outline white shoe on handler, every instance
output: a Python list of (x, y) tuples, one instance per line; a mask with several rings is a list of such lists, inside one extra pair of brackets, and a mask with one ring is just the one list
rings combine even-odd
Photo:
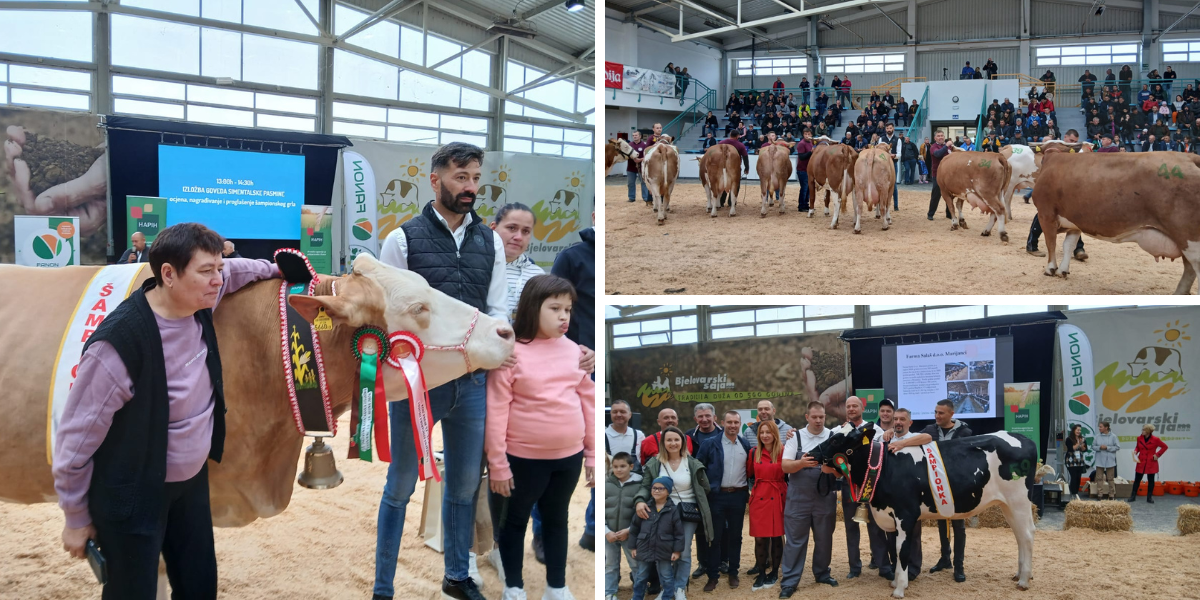
[(542, 600), (577, 600), (566, 586), (559, 588), (553, 588), (547, 587), (543, 595)]
[(524, 589), (520, 588), (506, 587), (503, 592), (501, 600), (528, 600)]

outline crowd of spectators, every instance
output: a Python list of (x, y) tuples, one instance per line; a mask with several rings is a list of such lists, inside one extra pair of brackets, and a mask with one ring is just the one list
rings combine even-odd
[(1126, 66), (1118, 80), (1109, 68), (1104, 83), (1097, 94), (1094, 82), (1096, 78), (1087, 71), (1080, 79), (1082, 92), (1080, 109), (1086, 120), (1086, 140), (1097, 144), (1105, 134), (1127, 151), (1157, 151), (1166, 150), (1200, 153), (1200, 91), (1190, 84), (1172, 94), (1176, 74), (1169, 65), (1161, 75), (1156, 69), (1149, 73), (1148, 82), (1135, 92), (1130, 84), (1132, 72), (1126, 73)]
[(998, 65), (989, 57), (982, 69), (976, 67), (972, 67), (970, 61), (966, 61), (965, 65), (961, 71), (959, 78), (960, 80), (975, 79), (997, 79)]
[(682, 100), (691, 82), (691, 76), (689, 75), (687, 67), (681, 67), (675, 66), (673, 62), (669, 62), (663, 70), (666, 73), (674, 74), (676, 76), (675, 89), (675, 98)]

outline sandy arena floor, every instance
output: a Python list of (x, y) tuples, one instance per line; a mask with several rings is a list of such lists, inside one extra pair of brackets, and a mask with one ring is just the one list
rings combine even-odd
[[(377, 511), (388, 464), (345, 459), (348, 436), (342, 434), (332, 441), (345, 482), (333, 490), (309, 490), (297, 485), (288, 509), (274, 518), (261, 519), (244, 528), (219, 528), (215, 529), (220, 598), (255, 600), (292, 598), (369, 599), (374, 581), (374, 555)], [(27, 600), (99, 599), (101, 590), (86, 561), (71, 559), (61, 548), (62, 514), (56, 504), (22, 505), (0, 503), (0, 556), (6, 557), (4, 569), (0, 569), (0, 597)], [(444, 556), (425, 545), (418, 534), (425, 487), (419, 483), (409, 504), (395, 582), (396, 598), (431, 599), (439, 598)], [(572, 499), (568, 553), (567, 584), (578, 599), (594, 597), (596, 555), (577, 546), (590, 494), (581, 475), (580, 484)], [(525, 588), (529, 597), (540, 598), (545, 588), (544, 567), (536, 562), (527, 544), (524, 568)], [(480, 557), (478, 565), (485, 582), (483, 593), (490, 598), (499, 598), (503, 589), (487, 557)], [(349, 413), (341, 420), (341, 432), (349, 431)], [(435, 447), (440, 446), (440, 427), (435, 428)]]
[[(1172, 294), (1183, 272), (1182, 262), (1156, 261), (1135, 244), (1114, 244), (1083, 236), (1089, 260), (1071, 262), (1069, 279), (1042, 275), (1047, 260), (1026, 254), (1024, 245), (1036, 208), (1018, 198), (1012, 205), (1014, 221), (1009, 224), (1010, 243), (1003, 246), (995, 229), (990, 237), (980, 237), (987, 220), (976, 210), (963, 207), (969, 230), (950, 231), (948, 220), (940, 212), (932, 222), (926, 219), (931, 186), (903, 186), (899, 193), (900, 211), (893, 213), (893, 226), (886, 232), (872, 214), (862, 222), (862, 235), (853, 235), (853, 208), (848, 204), (836, 230), (828, 229), (831, 219), (818, 210), (812, 220), (796, 211), (798, 188), (794, 181), (787, 185), (784, 216), (770, 208), (766, 219), (759, 217), (761, 203), (757, 181), (744, 185), (737, 216), (730, 219), (727, 206), (716, 219), (705, 215), (705, 192), (696, 179), (676, 184), (669, 216), (660, 228), (651, 210), (641, 202), (629, 203), (624, 178), (610, 177), (606, 182), (606, 294), (1090, 294)], [(1065, 236), (1059, 236), (1059, 252)]]
[[(1200, 599), (1195, 577), (1200, 568), (1196, 536), (1141, 533), (1100, 533), (1088, 530), (1048, 531), (1039, 529), (1035, 534), (1033, 577), (1029, 591), (1021, 592), (1011, 579), (1017, 568), (1017, 546), (1010, 529), (968, 529), (964, 569), (968, 579), (962, 583), (954, 583), (952, 570), (931, 574), (927, 570), (936, 564), (940, 547), (935, 522), (929, 521), (922, 529), (924, 572), (907, 587), (905, 599), (939, 598), (962, 600), (1088, 600), (1096, 598), (1153, 599)], [(892, 584), (864, 566), (871, 560), (865, 530), (860, 534), (864, 576), (847, 581), (847, 550), (843, 525), (839, 522), (833, 536), (832, 575), (840, 584), (835, 588), (814, 582), (811, 567), (812, 542), (795, 598), (849, 599), (890, 598)], [(723, 600), (771, 600), (778, 596), (779, 586), (752, 592), (753, 577), (743, 574), (754, 565), (752, 537), (743, 539), (741, 584), (737, 590), (730, 590), (724, 575), (711, 595), (702, 592), (707, 578), (694, 579), (686, 593), (687, 599), (713, 598)], [(633, 592), (624, 559), (618, 597), (627, 600)], [(1152, 561), (1130, 559), (1133, 548), (1153, 548), (1156, 556)]]

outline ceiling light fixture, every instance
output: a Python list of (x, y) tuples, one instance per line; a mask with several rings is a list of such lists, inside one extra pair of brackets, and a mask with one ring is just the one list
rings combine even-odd
[(584, 0), (566, 0), (565, 7), (568, 12), (576, 12), (582, 10), (585, 6)]

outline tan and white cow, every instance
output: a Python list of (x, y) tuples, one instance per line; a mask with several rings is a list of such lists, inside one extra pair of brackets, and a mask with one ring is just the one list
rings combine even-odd
[[(288, 506), (295, 484), (297, 463), (304, 441), (294, 423), (282, 370), (278, 300), (280, 279), (252, 283), (222, 300), (214, 312), (214, 323), (221, 351), (224, 388), (227, 403), (225, 452), (222, 462), (208, 464), (213, 524), (225, 527), (240, 526), (281, 513)], [(68, 267), (51, 270), (0, 264), (0, 311), (10, 317), (0, 332), (0, 408), (5, 416), (0, 421), (0, 501), (29, 504), (56, 501), (51, 468), (47, 461), (47, 402), (58, 345), (81, 293), (101, 267)], [(514, 334), (508, 323), (482, 314), (468, 337), (477, 310), (433, 289), (418, 274), (386, 266), (365, 253), (354, 260), (352, 274), (338, 278), (323, 277), (313, 297), (290, 296), (289, 303), (311, 322), (321, 306), (334, 321), (333, 331), (317, 332), (323, 351), (335, 420), (350, 407), (358, 367), (351, 355), (351, 339), (358, 326), (372, 324), (390, 331), (414, 331), (427, 346), (461, 344), (464, 339), (472, 368), (495, 369), (513, 352)], [(430, 350), (421, 361), (429, 388), (454, 380), (468, 371), (461, 352)], [(384, 368), (384, 380), (389, 402), (406, 399), (406, 387), (400, 370)], [(136, 284), (151, 276), (150, 269), (144, 269)]]
[(1056, 262), (1056, 237), (1061, 230), (1065, 232), (1064, 250), (1073, 248), (1081, 233), (1110, 242), (1133, 242), (1156, 258), (1184, 259), (1184, 272), (1174, 294), (1189, 294), (1200, 270), (1200, 156), (1176, 152), (1130, 153), (1070, 153), (1061, 145), (1044, 145), (1045, 155), (1033, 197), (1043, 231), (1049, 260), (1043, 274), (1051, 276), (1059, 272), (1065, 277), (1069, 272), (1070, 252), (1065, 252), (1060, 268)]
[(653, 198), (653, 206), (657, 216), (657, 224), (662, 225), (670, 208), (671, 195), (679, 173), (679, 158), (677, 148), (672, 144), (670, 136), (663, 136), (663, 140), (645, 149), (643, 153), (642, 170), (642, 177)]
[(877, 212), (877, 218), (882, 217), (884, 231), (888, 230), (891, 224), (890, 205), (888, 200), (892, 198), (896, 175), (890, 144), (882, 143), (875, 146), (869, 146), (860, 151), (855, 164), (854, 215), (854, 233), (861, 233), (861, 220), (864, 203), (868, 212), (873, 210)]
[(779, 142), (761, 148), (758, 152), (758, 157), (756, 168), (759, 178), (762, 198), (761, 217), (765, 217), (767, 213), (768, 201), (779, 203), (779, 215), (784, 214), (784, 206), (783, 197), (793, 169), (788, 148), (785, 142)]
[(851, 146), (843, 144), (828, 144), (828, 138), (817, 138), (822, 141), (815, 148), (809, 163), (810, 187), (810, 205), (809, 216), (812, 217), (816, 206), (815, 199), (819, 192), (825, 191), (825, 215), (829, 217), (830, 192), (836, 196), (830, 229), (836, 229), (841, 212), (845, 209), (847, 200), (854, 191), (855, 183), (854, 172), (858, 154)]
[(605, 149), (605, 175), (609, 173), (616, 162), (627, 161), (636, 154), (631, 145), (625, 140), (621, 138), (613, 138), (608, 140)]
[(989, 223), (980, 236), (990, 236), (992, 227), (998, 222), (1001, 241), (1007, 244), (1008, 236), (1005, 226), (1010, 217), (1005, 195), (1010, 192), (1011, 168), (1002, 154), (953, 150), (938, 165), (937, 183), (948, 206), (954, 207), (955, 216), (952, 220), (951, 230), (969, 229), (961, 213), (964, 200), (985, 214), (989, 215)]
[(699, 160), (700, 179), (706, 193), (707, 203), (706, 210), (712, 217), (716, 217), (719, 206), (728, 197), (730, 208), (729, 216), (736, 216), (737, 196), (740, 188), (741, 168), (741, 158), (737, 149), (732, 145), (719, 143), (710, 147)]

